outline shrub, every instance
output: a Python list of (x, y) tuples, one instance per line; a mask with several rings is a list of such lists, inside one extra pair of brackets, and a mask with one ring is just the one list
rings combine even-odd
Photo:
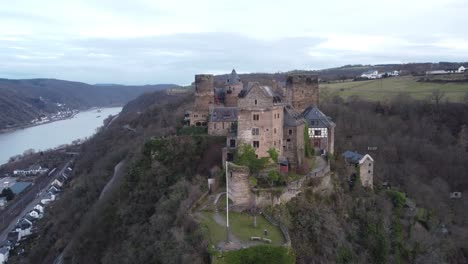
[(234, 163), (235, 163), (239, 165), (250, 167), (249, 168), (252, 173), (257, 173), (261, 170), (265, 168), (269, 160), (270, 159), (265, 157), (263, 158), (257, 158), (256, 156), (255, 149), (250, 145), (244, 144), (237, 148), (237, 150), (234, 157)]

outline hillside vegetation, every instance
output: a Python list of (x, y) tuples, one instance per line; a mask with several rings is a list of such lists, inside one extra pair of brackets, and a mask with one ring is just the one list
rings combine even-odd
[(30, 123), (30, 121), (39, 117), (45, 115), (66, 109), (86, 109), (92, 107), (103, 107), (108, 106), (123, 105), (143, 93), (174, 87), (176, 85), (168, 85), (164, 84), (158, 85), (136, 86), (110, 85), (106, 86), (96, 85), (91, 85), (83, 83), (51, 79), (40, 79), (18, 80), (0, 79), (0, 130), (7, 128), (16, 128)]
[(345, 99), (350, 97), (359, 98), (370, 101), (388, 101), (403, 93), (414, 99), (429, 99), (433, 91), (438, 90), (445, 93), (445, 99), (454, 102), (460, 102), (464, 100), (466, 94), (468, 94), (468, 82), (462, 83), (447, 83), (417, 82), (421, 77), (405, 76), (400, 77), (395, 77), (375, 80), (361, 81), (336, 82), (334, 83), (321, 83), (320, 86), (321, 97), (323, 98), (336, 95)]
[[(468, 192), (466, 172), (468, 168), (468, 105), (441, 101), (413, 101), (409, 96), (401, 95), (385, 102), (371, 102), (332, 96), (322, 101), (321, 109), (336, 121), (336, 154), (332, 159), (334, 193), (326, 198), (307, 190), (284, 205), (264, 210), (288, 227), (292, 246), (290, 251), (271, 248), (244, 250), (228, 253), (220, 260), (229, 263), (262, 263), (262, 254), (272, 249), (286, 263), (403, 263), (465, 263), (468, 259), (468, 220), (466, 199), (451, 200), (448, 195), (453, 191)], [(36, 238), (30, 240), (24, 256), (12, 258), (12, 262), (23, 260), (29, 263), (52, 263), (59, 255), (67, 263), (210, 263), (211, 248), (203, 227), (193, 219), (190, 209), (206, 190), (206, 178), (213, 167), (220, 165), (220, 147), (224, 142), (223, 138), (179, 132), (184, 109), (189, 108), (193, 98), (189, 96), (154, 93), (139, 98), (125, 107), (118, 119), (82, 146), (82, 153), (76, 163), (73, 179), (62, 194), (61, 199), (48, 209), (45, 219), (41, 220)], [(358, 183), (350, 184), (345, 167), (340, 155), (345, 150), (356, 150), (362, 153), (370, 153), (375, 161), (374, 190), (364, 190)], [(113, 184), (107, 195), (100, 199), (101, 192), (112, 176), (116, 165), (122, 161), (125, 175)], [(391, 189), (381, 186), (386, 181)]]

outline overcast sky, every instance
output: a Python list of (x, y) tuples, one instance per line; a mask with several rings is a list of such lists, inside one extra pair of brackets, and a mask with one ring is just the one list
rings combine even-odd
[(468, 61), (468, 2), (463, 0), (399, 0), (387, 1), (365, 0), (344, 1), (333, 0), (319, 1), (233, 0), (229, 1), (219, 0), (126, 0), (13, 0), (0, 6), (0, 78), (30, 78), (45, 77), (94, 83), (148, 84), (159, 83), (189, 84), (196, 73), (226, 73), (235, 68), (240, 72), (273, 72), (297, 69), (320, 69), (348, 64), (366, 64), (453, 61)]

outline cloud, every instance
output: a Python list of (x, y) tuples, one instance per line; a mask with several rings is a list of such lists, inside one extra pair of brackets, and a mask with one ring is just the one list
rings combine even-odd
[(468, 61), (468, 33), (464, 26), (468, 24), (468, 3), (452, 0), (441, 1), (431, 0), (395, 0), (391, 2), (378, 2), (371, 0), (342, 1), (338, 0), (318, 1), (293, 0), (280, 4), (265, 0), (252, 1), (248, 0), (229, 1), (213, 0), (186, 1), (182, 0), (136, 0), (131, 2), (124, 0), (46, 0), (42, 1), (22, 0), (3, 5), (0, 15), (0, 77), (12, 78), (49, 77), (82, 81), (90, 83), (111, 83), (140, 84), (164, 82), (187, 84), (191, 82), (195, 73), (209, 72), (214, 73), (229, 72), (233, 67), (242, 72), (272, 72), (299, 69), (317, 69), (358, 63), (369, 64), (396, 62), (457, 61)]

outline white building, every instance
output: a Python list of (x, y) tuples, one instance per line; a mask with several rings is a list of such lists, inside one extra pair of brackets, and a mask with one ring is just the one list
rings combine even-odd
[(33, 209), (33, 210), (29, 212), (29, 215), (34, 218), (37, 219), (43, 218), (42, 217), (43, 215), (42, 214), (39, 210), (35, 209)]
[(55, 200), (55, 195), (50, 193), (46, 193), (48, 194), (42, 199), (41, 198), (41, 203), (46, 205), (47, 204)]
[(19, 220), (17, 224), (16, 229), (15, 231), (19, 233), (19, 235), (20, 239), (24, 239), (23, 238), (32, 234), (32, 222), (26, 218), (23, 218)]
[(6, 247), (1, 247), (0, 250), (0, 264), (2, 264), (7, 263), (9, 255), (9, 249)]
[(460, 66), (457, 71), (457, 72), (462, 73), (466, 72), (465, 71), (465, 67), (464, 66)]
[(363, 78), (371, 79), (375, 79), (379, 78), (379, 72), (376, 70), (368, 70), (370, 71), (365, 71), (367, 72), (362, 73), (360, 77)]
[(45, 205), (41, 203), (40, 203), (36, 205), (35, 205), (33, 209), (37, 210), (42, 214), (44, 213)]
[(35, 165), (30, 168), (25, 170), (15, 170), (14, 169), (13, 174), (18, 176), (35, 175), (40, 174), (48, 172), (48, 169), (46, 168), (42, 168), (42, 167), (38, 165)]

